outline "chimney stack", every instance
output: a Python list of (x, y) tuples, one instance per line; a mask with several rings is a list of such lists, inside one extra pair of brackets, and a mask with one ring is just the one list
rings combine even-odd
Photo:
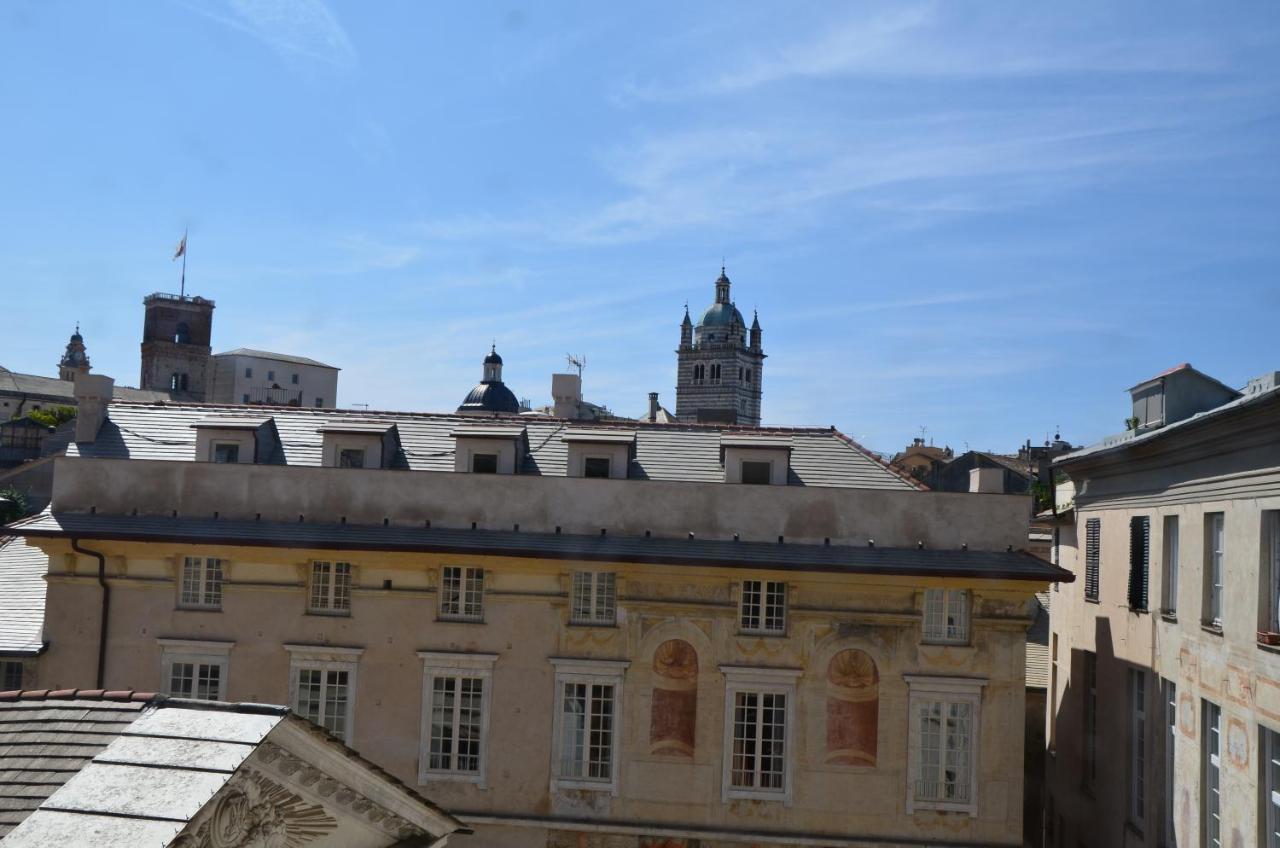
[(581, 376), (577, 374), (552, 373), (552, 395), (554, 403), (554, 415), (559, 418), (576, 419), (581, 417), (582, 392), (581, 383)]
[(648, 421), (656, 423), (659, 406), (658, 400), (659, 396), (658, 392), (650, 392), (648, 395), (649, 400)]
[(108, 405), (113, 397), (114, 380), (108, 376), (83, 373), (76, 373), (74, 380), (74, 395), (77, 407), (75, 430), (75, 442), (94, 442), (102, 425), (107, 418)]

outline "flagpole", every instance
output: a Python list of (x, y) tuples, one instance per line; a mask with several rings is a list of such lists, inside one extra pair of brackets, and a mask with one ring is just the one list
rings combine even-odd
[(187, 250), (187, 229), (184, 227), (183, 248), (183, 263), (181, 275), (180, 292), (180, 297), (185, 297), (185, 270)]

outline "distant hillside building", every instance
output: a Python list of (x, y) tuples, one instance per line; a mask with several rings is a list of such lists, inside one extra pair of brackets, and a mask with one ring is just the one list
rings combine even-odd
[(762, 331), (756, 317), (748, 330), (741, 312), (737, 309), (730, 296), (731, 283), (723, 269), (715, 284), (715, 300), (694, 326), (686, 306), (678, 351), (676, 418), (682, 422), (724, 423), (759, 426), (761, 419), (762, 375), (764, 355), (761, 346)]
[(244, 348), (238, 348), (213, 356), (213, 375), (209, 401), (215, 403), (336, 408), (338, 368), (309, 358)]

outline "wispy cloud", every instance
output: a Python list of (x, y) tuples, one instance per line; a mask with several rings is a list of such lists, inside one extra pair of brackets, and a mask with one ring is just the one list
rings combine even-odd
[(341, 69), (349, 69), (357, 64), (357, 54), (344, 29), (322, 0), (226, 0), (222, 4), (179, 1), (190, 10), (255, 38), (285, 58), (314, 60)]

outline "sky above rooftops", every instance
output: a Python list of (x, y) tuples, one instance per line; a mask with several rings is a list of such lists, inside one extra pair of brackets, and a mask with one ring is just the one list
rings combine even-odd
[(214, 351), (242, 346), (306, 356), (341, 367), (339, 404), (449, 412), (481, 377), (481, 360), (496, 339), (509, 387), (541, 406), (567, 353), (586, 354), (585, 397), (632, 416), (645, 412), (649, 390), (674, 409), (675, 355), (685, 300), (696, 317), (710, 302), (723, 256), (742, 312), (758, 307), (765, 337), (764, 424), (833, 424), (874, 449), (893, 452), (921, 433), (940, 444), (1006, 452), (1053, 432), (1083, 444), (1124, 428), (1127, 386), (1185, 360), (1233, 387), (1280, 363), (1275, 340), (1280, 280), (1280, 5), (1163, 3), (1038, 5), (1016, 3), (501, 5), (246, 0), (136, 4), (14, 2), (0, 9), (0, 108), (9, 130), (0, 135), (0, 282), (6, 303), (0, 365), (50, 376), (77, 319), (95, 370), (136, 386), (144, 294), (178, 289), (174, 244), (189, 227), (188, 292), (215, 299)]

